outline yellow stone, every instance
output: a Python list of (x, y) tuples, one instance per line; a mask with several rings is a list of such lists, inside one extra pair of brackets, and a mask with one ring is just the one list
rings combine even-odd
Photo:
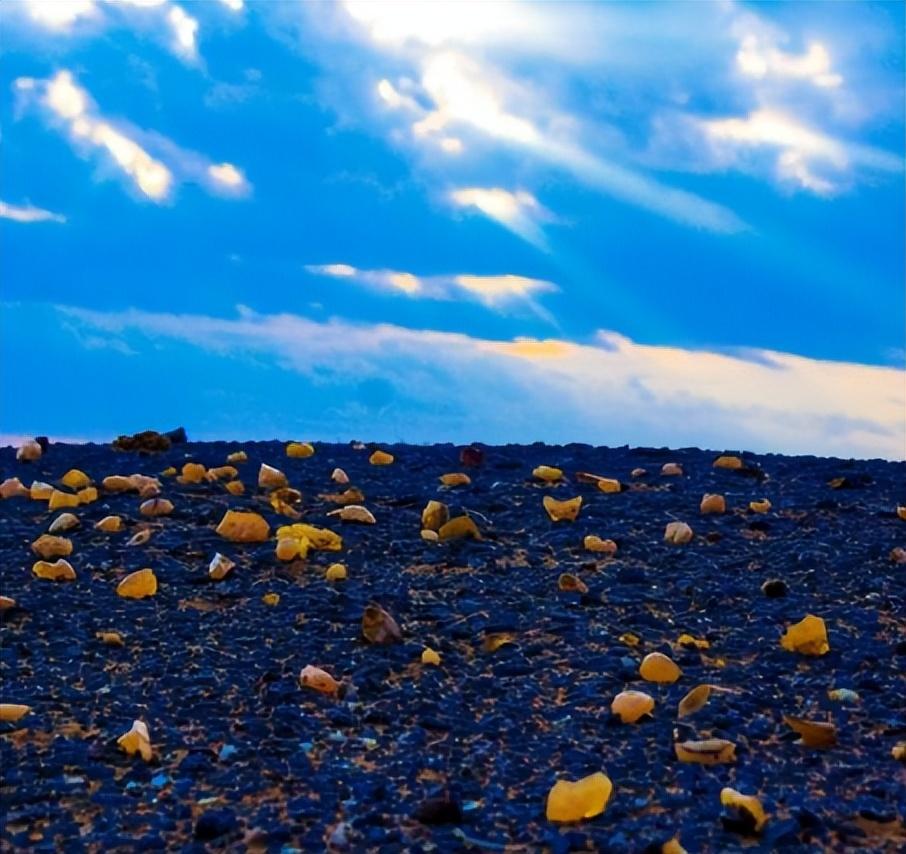
[(204, 465), (192, 462), (188, 462), (183, 465), (180, 477), (178, 478), (179, 482), (189, 484), (197, 484), (204, 481), (207, 473)]
[(83, 471), (76, 469), (70, 469), (61, 479), (61, 483), (68, 488), (75, 491), (82, 489), (89, 486), (91, 482), (90, 478)]
[(115, 532), (120, 532), (123, 528), (123, 521), (121, 517), (117, 515), (108, 515), (96, 523), (94, 527), (99, 530), (110, 533)]
[(541, 465), (532, 470), (532, 475), (537, 479), (548, 482), (555, 482), (563, 479), (563, 471), (555, 467), (545, 465)]
[(808, 613), (801, 621), (789, 627), (780, 640), (781, 646), (789, 651), (812, 656), (820, 656), (826, 654), (830, 649), (824, 619)]
[(269, 592), (262, 596), (262, 602), (269, 606), (275, 606), (279, 603), (281, 598), (279, 594), (273, 592)]
[(238, 476), (238, 470), (233, 466), (229, 465), (225, 465), (208, 469), (205, 475), (206, 480), (213, 482), (221, 480), (230, 480)]
[(79, 500), (79, 503), (83, 505), (92, 503), (98, 499), (99, 495), (97, 488), (93, 486), (90, 486), (78, 491), (77, 496)]
[(17, 449), (16, 459), (19, 461), (35, 461), (41, 458), (43, 452), (40, 444), (34, 440), (27, 440), (24, 444)]
[(228, 540), (235, 542), (265, 542), (270, 534), (270, 527), (266, 520), (258, 513), (228, 510), (216, 528), (216, 533)]
[(421, 526), (423, 530), (438, 531), (449, 519), (449, 511), (447, 505), (441, 502), (434, 500), (429, 500), (422, 512), (421, 519)]
[(0, 499), (5, 499), (20, 496), (29, 496), (30, 492), (28, 488), (24, 486), (18, 477), (12, 477), (4, 480), (0, 485)]
[(134, 483), (129, 477), (118, 475), (112, 475), (104, 478), (102, 482), (102, 488), (106, 491), (115, 493), (129, 491), (135, 488)]
[(16, 722), (31, 711), (31, 707), (27, 705), (4, 703), (0, 703), (0, 721), (7, 722)]
[(39, 481), (34, 481), (31, 486), (29, 491), (30, 499), (35, 500), (48, 501), (51, 497), (54, 491), (54, 487), (52, 485)]
[(329, 695), (337, 695), (340, 685), (328, 672), (318, 667), (311, 665), (306, 665), (302, 670), (300, 674), (299, 680), (302, 686)]
[(834, 723), (823, 721), (814, 721), (802, 718), (784, 715), (782, 720), (799, 735), (802, 744), (809, 747), (822, 748), (834, 746), (837, 742), (837, 731)]
[(56, 581), (71, 581), (76, 579), (76, 574), (70, 563), (64, 559), (60, 558), (53, 562), (42, 560), (35, 562), (32, 568), (33, 574), (40, 579)]
[(743, 468), (743, 461), (738, 456), (728, 455), (722, 455), (713, 461), (713, 467), (731, 470), (737, 470)]
[(62, 508), (79, 506), (80, 502), (79, 497), (74, 494), (64, 492), (54, 489), (52, 492), (49, 500), (48, 509), (52, 511)]
[(333, 563), (327, 568), (325, 575), (325, 580), (332, 582), (341, 581), (347, 579), (347, 570), (344, 564), (340, 563)]
[(754, 833), (760, 833), (767, 821), (768, 817), (761, 803), (757, 797), (750, 795), (745, 795), (731, 787), (724, 787), (720, 793), (720, 802), (724, 806), (745, 815)]
[(641, 677), (647, 681), (659, 683), (672, 683), (678, 680), (683, 673), (677, 664), (668, 656), (658, 652), (654, 652), (645, 656), (641, 663), (639, 671)]
[(297, 442), (292, 442), (286, 445), (286, 455), (291, 458), (308, 458), (315, 454), (315, 448), (309, 443)]
[(146, 568), (130, 573), (117, 584), (116, 592), (120, 597), (127, 598), (139, 599), (155, 595), (158, 589), (157, 579), (152, 569)]
[(31, 545), (32, 550), (40, 557), (46, 560), (52, 558), (69, 556), (73, 550), (72, 541), (66, 538), (47, 534), (43, 534), (34, 541)]
[(0, 595), (0, 611), (8, 610), (16, 607), (16, 600), (10, 597)]
[(151, 760), (153, 755), (153, 751), (147, 726), (143, 721), (135, 720), (130, 731), (121, 736), (117, 740), (117, 744), (129, 755), (140, 754), (142, 759), (147, 762)]
[(259, 488), (271, 490), (288, 486), (288, 481), (285, 474), (277, 468), (262, 463), (259, 470), (258, 479), (258, 484)]
[(672, 461), (671, 463), (665, 463), (661, 469), (661, 474), (667, 476), (679, 476), (683, 475), (683, 469), (681, 465)]
[(753, 512), (762, 514), (769, 512), (772, 506), (770, 501), (766, 498), (756, 501), (752, 500), (749, 504), (749, 509)]
[(482, 539), (481, 535), (474, 521), (468, 515), (461, 515), (451, 519), (442, 525), (438, 531), (438, 537), (441, 542), (468, 537), (478, 540)]
[(426, 647), (421, 654), (421, 664), (426, 665), (439, 666), (441, 663), (441, 656), (434, 650), (429, 647)]
[(150, 517), (156, 517), (168, 515), (173, 512), (174, 506), (168, 499), (158, 498), (152, 498), (140, 503), (139, 511), (142, 515)]
[(449, 473), (441, 475), (439, 479), (443, 485), (450, 486), (470, 485), (471, 479), (467, 474), (459, 472), (455, 473)]
[(584, 548), (588, 551), (604, 553), (610, 555), (617, 553), (617, 545), (612, 539), (603, 539), (595, 535), (587, 535), (583, 541)]
[(622, 723), (634, 723), (644, 716), (650, 714), (654, 708), (655, 702), (651, 696), (644, 692), (632, 690), (620, 692), (613, 700), (611, 706), (612, 713), (620, 717)]
[(677, 758), (683, 762), (710, 765), (733, 762), (735, 758), (735, 745), (731, 742), (723, 739), (715, 738), (701, 741), (676, 742), (674, 745)]
[(380, 450), (375, 450), (369, 458), (369, 463), (373, 465), (391, 465), (394, 461), (394, 456), (387, 452)]
[(575, 575), (570, 573), (562, 573), (558, 579), (558, 589), (565, 592), (575, 592), (583, 594), (588, 593), (588, 587), (582, 580)]
[(329, 512), (327, 516), (336, 516), (345, 521), (350, 521), (365, 524), (375, 524), (376, 520), (373, 514), (366, 507), (359, 505), (347, 505)]
[(275, 556), (282, 561), (287, 561), (306, 558), (311, 545), (309, 540), (304, 537), (279, 537), (277, 543), (275, 550)]
[(301, 523), (296, 523), (291, 525), (281, 526), (277, 531), (278, 538), (290, 537), (299, 538), (306, 538), (310, 541), (311, 547), (317, 550), (338, 551), (342, 549), (343, 544), (342, 537), (330, 529), (317, 527), (312, 525)]
[(678, 717), (682, 718), (693, 714), (705, 706), (710, 697), (712, 687), (708, 684), (700, 684), (688, 692), (680, 701), (678, 705)]
[(598, 490), (607, 494), (618, 493), (621, 491), (621, 486), (620, 481), (615, 479), (602, 477), (596, 480)]
[(100, 631), (96, 633), (96, 638), (106, 645), (121, 647), (125, 645), (123, 637), (119, 632), (111, 631)]
[(610, 779), (600, 771), (577, 781), (558, 780), (549, 792), (546, 805), (546, 816), (549, 821), (560, 822), (575, 822), (594, 817), (604, 812), (613, 789)]
[(721, 514), (726, 512), (726, 504), (724, 496), (720, 494), (704, 494), (700, 504), (700, 512), (703, 514)]
[(240, 481), (237, 480), (228, 482), (225, 486), (226, 490), (232, 495), (236, 496), (244, 494), (245, 490), (244, 484)]
[(906, 506), (900, 506), (898, 505), (896, 509), (897, 516), (902, 520), (906, 520)]
[(543, 497), (543, 505), (551, 520), (555, 522), (562, 521), (573, 521), (578, 517), (583, 501), (582, 496), (577, 496), (571, 499), (561, 501), (556, 499), (549, 495)]
[(240, 450), (229, 454), (226, 459), (226, 463), (233, 464), (246, 462), (248, 458), (246, 452)]

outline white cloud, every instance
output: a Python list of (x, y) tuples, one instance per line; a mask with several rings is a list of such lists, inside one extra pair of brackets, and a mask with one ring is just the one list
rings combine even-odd
[(700, 121), (700, 126), (706, 136), (720, 149), (725, 162), (734, 162), (740, 150), (764, 148), (777, 150), (776, 173), (781, 180), (791, 180), (804, 188), (821, 195), (829, 195), (836, 191), (852, 165), (888, 171), (902, 170), (902, 160), (887, 153), (866, 147), (847, 144), (809, 128), (795, 119), (778, 111), (763, 109), (755, 111), (743, 118), (735, 117)]
[[(24, 0), (23, 10), (27, 12), (29, 20), (60, 35), (75, 35), (81, 22), (91, 21), (94, 28), (98, 25), (105, 27), (114, 22), (117, 12), (126, 16), (128, 23), (140, 29), (161, 25), (169, 34), (169, 45), (174, 52), (188, 60), (195, 60), (197, 56), (197, 33), (199, 25), (197, 19), (186, 11), (184, 7), (167, 0)], [(242, 0), (223, 0), (233, 10), (242, 9)], [(104, 8), (116, 10), (113, 16), (104, 12)]]
[(498, 187), (490, 188), (470, 187), (451, 191), (449, 195), (450, 201), (456, 206), (462, 208), (475, 208), (489, 218), (499, 223), (528, 242), (542, 249), (547, 249), (547, 242), (540, 224), (553, 221), (555, 216), (541, 205), (533, 195), (523, 190), (512, 192)]
[(221, 3), (234, 12), (242, 11), (244, 7), (244, 0), (221, 0)]
[(66, 223), (66, 217), (60, 214), (29, 205), (17, 206), (0, 201), (0, 217), (21, 223), (53, 222), (60, 223)]
[(440, 300), (452, 300), (465, 299), (479, 302), (491, 309), (504, 311), (520, 304), (526, 305), (539, 315), (549, 317), (533, 300), (537, 295), (559, 290), (553, 283), (543, 280), (511, 274), (491, 275), (458, 274), (421, 276), (408, 272), (389, 270), (362, 270), (347, 264), (329, 264), (325, 265), (307, 265), (306, 270), (312, 274), (352, 281), (386, 293), (401, 294), (415, 298), (426, 298)]
[(736, 57), (737, 66), (744, 75), (760, 79), (774, 75), (782, 77), (807, 80), (820, 88), (837, 88), (843, 83), (843, 76), (832, 70), (830, 54), (826, 46), (820, 42), (811, 42), (803, 54), (785, 53), (758, 33), (748, 33), (742, 37), (742, 42)]
[(54, 124), (63, 127), (74, 147), (83, 152), (99, 151), (106, 155), (104, 162), (120, 171), (145, 197), (159, 203), (169, 198), (176, 183), (196, 180), (215, 192), (236, 196), (246, 194), (251, 188), (241, 171), (230, 163), (213, 164), (202, 155), (182, 149), (171, 141), (155, 133), (140, 130), (104, 117), (89, 93), (76, 82), (71, 72), (64, 69), (49, 79), (19, 78), (14, 83), (15, 90), (28, 101), (37, 101), (50, 115)]
[[(236, 358), (271, 359), (277, 367), (298, 373), (314, 384), (355, 384), (371, 378), (391, 385), (395, 402), (382, 416), (382, 424), (392, 424), (396, 406), (401, 410), (395, 438), (413, 441), (501, 440), (687, 446), (903, 459), (906, 433), (902, 415), (906, 402), (906, 373), (897, 369), (818, 360), (770, 351), (750, 351), (746, 357), (639, 344), (613, 333), (601, 332), (595, 344), (578, 344), (557, 339), (500, 341), (387, 325), (356, 325), (339, 321), (322, 323), (292, 315), (259, 315), (244, 308), (237, 319), (131, 311), (109, 313), (63, 308), (64, 317), (93, 331), (124, 339), (136, 350), (145, 336), (163, 347), (167, 339), (190, 343), (209, 352)], [(362, 411), (333, 427), (339, 437), (348, 438), (373, 429), (373, 411)], [(223, 377), (233, 373), (224, 365)]]

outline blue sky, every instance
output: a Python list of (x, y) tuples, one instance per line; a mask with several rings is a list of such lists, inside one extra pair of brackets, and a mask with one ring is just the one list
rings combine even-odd
[(122, 431), (183, 423), (195, 438), (296, 438), (683, 445), (898, 458), (906, 456), (906, 376), (904, 369), (904, 17), (901, 3), (485, 3), (356, 3), (135, 0), (20, 0), (3, 5), (2, 106), (0, 433), (106, 439)]

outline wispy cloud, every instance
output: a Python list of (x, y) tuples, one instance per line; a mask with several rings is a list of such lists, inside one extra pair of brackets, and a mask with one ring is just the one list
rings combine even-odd
[[(275, 366), (297, 373), (309, 383), (356, 384), (370, 379), (391, 385), (398, 407), (413, 405), (397, 423), (406, 441), (505, 439), (509, 441), (583, 441), (616, 444), (692, 445), (848, 456), (903, 458), (906, 434), (902, 416), (906, 402), (906, 373), (897, 369), (815, 360), (772, 351), (747, 352), (742, 356), (639, 344), (611, 332), (601, 332), (593, 343), (580, 344), (557, 339), (500, 341), (389, 325), (357, 325), (336, 320), (322, 324), (296, 315), (259, 315), (245, 308), (233, 319), (136, 311), (106, 313), (70, 308), (59, 309), (69, 321), (81, 323), (95, 335), (111, 335), (140, 351), (146, 338), (159, 348), (168, 340), (186, 342), (214, 354), (236, 358), (270, 359)], [(373, 412), (365, 410), (336, 426), (337, 435), (350, 437), (373, 428)], [(394, 423), (391, 411), (381, 423)]]
[(539, 248), (546, 250), (549, 246), (541, 224), (555, 221), (555, 216), (548, 210), (530, 193), (522, 189), (514, 192), (497, 187), (486, 188), (478, 187), (456, 189), (450, 192), (449, 199), (455, 206), (465, 209), (473, 208)]
[(0, 201), (0, 217), (21, 223), (32, 223), (47, 222), (66, 223), (66, 216), (56, 213), (27, 204), (19, 206)]
[(214, 164), (202, 155), (183, 149), (161, 135), (132, 127), (128, 123), (109, 119), (102, 114), (90, 94), (78, 84), (70, 70), (61, 70), (51, 78), (45, 80), (23, 77), (15, 81), (14, 90), (28, 102), (37, 102), (50, 117), (54, 126), (62, 128), (75, 148), (84, 153), (96, 152), (104, 154), (104, 164), (121, 172), (143, 196), (159, 203), (169, 198), (176, 183), (190, 181), (200, 183), (213, 192), (229, 195), (245, 195), (251, 187), (239, 169), (228, 163)]
[(512, 274), (490, 275), (459, 274), (443, 275), (418, 275), (408, 272), (389, 270), (362, 270), (347, 264), (335, 263), (323, 265), (307, 265), (306, 270), (313, 274), (361, 284), (382, 292), (414, 298), (423, 298), (439, 300), (463, 300), (476, 301), (493, 310), (505, 311), (519, 305), (526, 305), (539, 315), (548, 316), (535, 300), (537, 295), (559, 291), (556, 285), (548, 281)]

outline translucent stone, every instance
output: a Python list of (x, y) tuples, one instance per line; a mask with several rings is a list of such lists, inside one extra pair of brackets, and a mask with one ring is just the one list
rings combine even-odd
[(270, 536), (270, 527), (266, 520), (258, 513), (228, 510), (216, 528), (216, 533), (228, 540), (235, 542), (265, 542)]
[(468, 516), (463, 515), (452, 518), (442, 525), (437, 532), (441, 542), (469, 537), (477, 540), (481, 540), (481, 535), (474, 521)]
[(701, 741), (695, 741), (675, 742), (674, 747), (677, 758), (683, 762), (710, 765), (735, 762), (735, 745), (731, 742), (723, 739), (715, 738)]
[(34, 541), (31, 545), (32, 550), (40, 557), (46, 560), (52, 558), (69, 556), (73, 550), (72, 541), (66, 538), (47, 534), (43, 534)]
[(533, 469), (532, 474), (536, 479), (548, 482), (555, 482), (563, 479), (563, 471), (555, 467), (545, 465), (541, 465)]
[(49, 534), (55, 534), (66, 531), (79, 526), (80, 522), (79, 518), (75, 515), (71, 513), (61, 513), (51, 524), (48, 529)]
[(826, 654), (830, 649), (824, 619), (808, 613), (800, 622), (790, 626), (781, 638), (780, 643), (783, 648), (789, 651), (812, 656), (820, 656)]
[(720, 494), (704, 494), (700, 504), (700, 512), (703, 514), (721, 514), (726, 512), (726, 504), (724, 496)]
[(117, 595), (124, 598), (140, 599), (155, 595), (158, 589), (157, 579), (152, 569), (146, 568), (131, 573), (122, 579), (117, 586), (116, 591)]
[(341, 581), (347, 579), (347, 570), (344, 564), (340, 563), (332, 563), (327, 569), (325, 573), (325, 579), (330, 582)]
[(0, 498), (5, 499), (15, 497), (31, 495), (29, 489), (22, 484), (21, 480), (17, 477), (12, 477), (4, 480), (0, 485)]
[(720, 801), (723, 806), (740, 814), (741, 822), (747, 831), (757, 834), (761, 832), (768, 819), (760, 801), (756, 796), (746, 795), (730, 787), (724, 787), (720, 793)]
[(441, 664), (441, 656), (434, 650), (429, 647), (426, 647), (421, 654), (421, 662), (423, 665), (438, 666)]
[(648, 693), (632, 690), (628, 690), (618, 694), (611, 703), (611, 712), (619, 717), (623, 723), (635, 723), (644, 716), (651, 713), (655, 705), (654, 699)]
[(429, 500), (421, 514), (421, 527), (425, 530), (438, 531), (449, 519), (449, 511), (446, 504), (435, 500)]
[(331, 474), (331, 479), (335, 482), (341, 484), (349, 484), (349, 478), (345, 471), (341, 468), (335, 468)]
[(610, 779), (600, 771), (577, 781), (558, 780), (549, 792), (546, 805), (546, 816), (549, 821), (560, 822), (575, 822), (594, 817), (604, 812), (613, 789)]
[(82, 471), (77, 469), (70, 469), (61, 479), (61, 483), (68, 488), (75, 491), (88, 487), (91, 483), (90, 477)]
[(560, 501), (548, 495), (543, 497), (543, 506), (551, 520), (555, 522), (562, 521), (573, 521), (578, 517), (583, 501), (582, 496), (577, 496), (571, 499)]
[(302, 442), (292, 442), (286, 445), (286, 455), (291, 458), (307, 458), (315, 454), (315, 449), (311, 444)]
[(128, 755), (140, 754), (142, 759), (147, 762), (152, 760), (153, 750), (147, 725), (143, 721), (135, 720), (130, 730), (126, 733), (118, 738), (117, 743)]
[(229, 464), (234, 464), (246, 462), (248, 458), (245, 451), (239, 450), (241, 451), (232, 452), (227, 456), (226, 461)]
[(300, 674), (299, 680), (302, 686), (324, 694), (333, 695), (337, 695), (340, 685), (327, 671), (312, 665), (306, 665), (302, 670)]
[(387, 452), (380, 450), (375, 450), (369, 458), (369, 463), (373, 465), (391, 465), (394, 461), (394, 456)]
[(664, 541), (676, 545), (689, 543), (693, 538), (694, 534), (692, 529), (687, 523), (675, 521), (667, 524), (664, 535)]
[(266, 464), (262, 463), (259, 470), (258, 479), (258, 486), (263, 489), (270, 490), (288, 486), (288, 482), (285, 474), (280, 470)]
[(7, 722), (16, 722), (31, 711), (31, 707), (27, 705), (6, 703), (0, 703), (0, 721)]
[(454, 487), (454, 486), (467, 485), (471, 484), (471, 479), (467, 474), (459, 472), (442, 474), (439, 479), (443, 485)]
[(756, 501), (754, 500), (749, 503), (749, 509), (753, 512), (762, 514), (769, 512), (772, 506), (770, 501), (766, 498)]
[(32, 568), (33, 575), (41, 579), (55, 581), (72, 581), (76, 579), (76, 574), (70, 563), (64, 559), (60, 558), (53, 562), (42, 560), (35, 562)]
[(48, 509), (52, 511), (63, 508), (79, 506), (80, 502), (79, 497), (74, 494), (64, 492), (54, 489), (49, 497)]
[(359, 505), (348, 505), (329, 512), (327, 516), (337, 516), (343, 521), (348, 521), (366, 524), (375, 524), (376, 520), (372, 513), (366, 507)]
[(657, 683), (672, 683), (678, 680), (682, 674), (681, 670), (672, 659), (662, 653), (654, 652), (645, 656), (640, 665), (639, 674), (644, 680)]
[(227, 576), (235, 567), (235, 562), (228, 557), (218, 552), (216, 552), (209, 565), (208, 573), (210, 578), (214, 580), (221, 580)]
[(603, 539), (595, 535), (586, 535), (583, 541), (584, 548), (588, 551), (597, 552), (612, 555), (617, 552), (617, 545), (612, 539)]
[(156, 517), (168, 515), (173, 512), (174, 506), (168, 499), (160, 498), (151, 498), (141, 503), (139, 510), (142, 516), (152, 517)]

